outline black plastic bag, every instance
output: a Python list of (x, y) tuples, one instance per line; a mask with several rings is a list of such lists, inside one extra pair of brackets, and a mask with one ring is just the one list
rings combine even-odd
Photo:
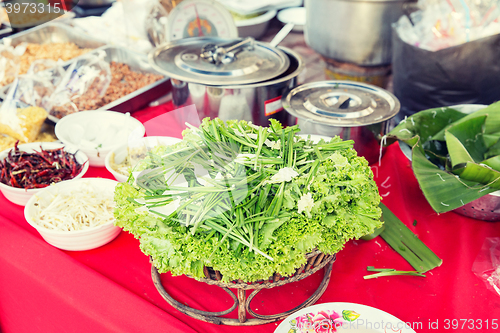
[(463, 104), (483, 104), (488, 105), (500, 99), (500, 35), (495, 35), (433, 52), (421, 49), (406, 43), (400, 39), (395, 29), (393, 29), (393, 85), (394, 93), (401, 103), (401, 111), (398, 116), (401, 119), (416, 112), (430, 108)]

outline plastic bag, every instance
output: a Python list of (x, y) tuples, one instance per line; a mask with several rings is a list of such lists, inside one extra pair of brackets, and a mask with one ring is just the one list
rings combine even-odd
[(422, 49), (401, 40), (397, 33), (393, 33), (392, 45), (393, 49), (392, 65), (394, 93), (401, 103), (401, 110), (397, 116), (400, 120), (419, 111), (437, 107), (449, 106), (463, 104), (478, 104), (489, 105), (499, 100), (500, 76), (500, 67), (497, 62), (500, 57), (500, 35), (495, 35), (433, 52)]
[(418, 3), (420, 10), (413, 13), (408, 17), (404, 16), (394, 25), (401, 39), (407, 43), (429, 51), (435, 51), (458, 45), (500, 33), (500, 0), (450, 0), (446, 1), (436, 0), (419, 0)]
[(43, 124), (47, 116), (47, 112), (41, 107), (25, 105), (22, 100), (23, 94), (29, 87), (29, 82), (24, 82), (17, 78), (14, 81), (8, 92), (7, 96), (0, 108), (0, 133), (8, 135), (23, 142), (33, 142), (40, 133)]
[(164, 7), (158, 1), (154, 1), (151, 5), (151, 7), (147, 15), (145, 22), (145, 27), (147, 35), (149, 40), (153, 46), (158, 46), (166, 43), (169, 41), (168, 18), (167, 20), (168, 14)]
[(69, 114), (85, 110), (93, 110), (98, 109), (107, 90), (112, 79), (112, 77), (109, 63), (104, 60), (106, 53), (101, 50), (86, 56), (71, 64), (71, 66), (66, 70), (65, 74), (51, 98), (51, 105), (50, 114), (58, 118), (61, 118)]
[(486, 238), (486, 239), (472, 267), (474, 274), (483, 280), (486, 284), (487, 288), (500, 296), (500, 238), (497, 237), (493, 238)]
[(123, 0), (121, 1), (123, 8), (123, 13), (125, 20), (125, 30), (128, 38), (127, 39), (128, 47), (134, 47), (134, 45), (138, 40), (148, 43), (151, 48), (152, 46), (146, 28), (148, 17), (152, 9), (159, 4), (159, 0)]
[(12, 83), (13, 81), (18, 75), (20, 71), (21, 62), (20, 57), (24, 52), (25, 48), (21, 47), (16, 49), (8, 45), (0, 44), (0, 87)]

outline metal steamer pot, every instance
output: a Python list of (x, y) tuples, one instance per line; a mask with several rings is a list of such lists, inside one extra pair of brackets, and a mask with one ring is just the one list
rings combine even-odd
[(304, 63), (298, 54), (289, 49), (281, 47), (273, 47), (266, 43), (256, 42), (252, 38), (229, 40), (218, 38), (201, 37), (171, 42), (152, 51), (149, 55), (150, 62), (155, 69), (171, 77), (173, 105), (178, 108), (195, 105), (200, 119), (207, 117), (213, 118), (217, 117), (223, 120), (243, 120), (252, 121), (255, 125), (267, 126), (271, 117), (285, 124), (289, 117), (283, 109), (281, 102), (283, 94), (297, 85), (297, 77), (304, 67)]
[(405, 12), (408, 6), (417, 1), (413, 0), (305, 0), (306, 16), (305, 36), (306, 42), (311, 48), (325, 57), (339, 61), (348, 62), (363, 66), (377, 66), (390, 64), (392, 55), (391, 39), (392, 33), (391, 24), (397, 21)]
[(322, 135), (331, 137), (338, 136), (345, 140), (354, 140), (354, 148), (360, 156), (365, 157), (370, 164), (377, 162), (380, 156), (381, 140), (395, 125), (394, 118), (400, 109), (400, 104), (397, 98), (389, 92), (379, 87), (368, 84), (350, 81), (324, 81), (309, 83), (296, 87), (282, 98), (283, 106), (290, 116), (289, 123), (295, 123), (299, 125), (302, 134)]

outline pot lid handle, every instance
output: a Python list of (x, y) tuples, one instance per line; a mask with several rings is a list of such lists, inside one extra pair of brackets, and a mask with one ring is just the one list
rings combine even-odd
[(216, 65), (225, 64), (231, 63), (235, 58), (237, 53), (241, 52), (245, 49), (249, 50), (253, 50), (255, 40), (251, 36), (245, 39), (236, 43), (229, 43), (217, 45), (213, 43), (209, 43), (202, 47), (200, 57), (206, 61)]

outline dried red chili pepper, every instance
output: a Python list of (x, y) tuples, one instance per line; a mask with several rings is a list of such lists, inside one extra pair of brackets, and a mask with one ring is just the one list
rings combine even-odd
[(0, 175), (0, 181), (5, 184), (15, 187), (28, 189), (45, 187), (53, 183), (71, 179), (80, 173), (84, 166), (76, 160), (75, 155), (64, 150), (64, 148), (51, 149), (36, 151), (33, 153), (24, 152), (19, 150), (17, 142), (14, 148), (10, 150), (5, 160), (0, 161), (1, 174)]

